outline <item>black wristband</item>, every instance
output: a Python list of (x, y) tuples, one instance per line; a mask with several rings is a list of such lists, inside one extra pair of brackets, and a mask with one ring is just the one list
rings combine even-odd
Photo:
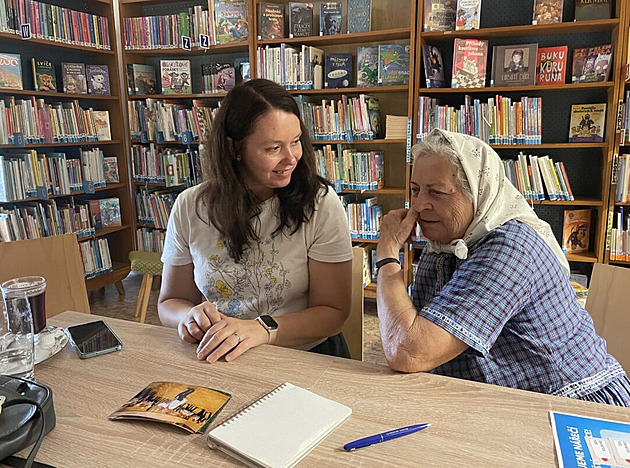
[(392, 263), (397, 263), (400, 267), (400, 263), (399, 259), (391, 257), (388, 257), (376, 262), (377, 275), (381, 267), (387, 264)]

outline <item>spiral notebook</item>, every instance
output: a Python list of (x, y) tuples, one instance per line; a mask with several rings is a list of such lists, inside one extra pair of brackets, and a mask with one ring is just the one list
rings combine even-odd
[(216, 448), (252, 467), (287, 468), (294, 466), (352, 413), (351, 408), (294, 385), (286, 382), (208, 433), (208, 445), (212, 448)]

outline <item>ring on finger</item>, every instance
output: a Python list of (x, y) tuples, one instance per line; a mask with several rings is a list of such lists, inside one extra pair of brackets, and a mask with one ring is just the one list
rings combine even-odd
[(240, 343), (241, 339), (239, 335), (235, 333), (232, 335), (235, 336), (237, 340), (237, 343)]
[(195, 319), (192, 319), (188, 321), (185, 326), (187, 327), (191, 324), (195, 323)]

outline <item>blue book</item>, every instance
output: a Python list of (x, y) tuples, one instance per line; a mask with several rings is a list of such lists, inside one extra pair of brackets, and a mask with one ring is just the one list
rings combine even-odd
[(325, 53), (325, 80), (324, 87), (329, 89), (332, 88), (345, 88), (351, 86), (352, 78), (352, 54), (348, 53)]
[(320, 5), (320, 35), (334, 35), (341, 34), (342, 14), (342, 4), (339, 2), (322, 2)]
[(404, 85), (409, 83), (409, 71), (410, 49), (409, 44), (379, 44), (379, 57), (378, 84), (383, 86), (394, 85)]
[(348, 10), (347, 14), (348, 22), (348, 33), (357, 33), (370, 31), (371, 27), (371, 0), (348, 0), (347, 4)]

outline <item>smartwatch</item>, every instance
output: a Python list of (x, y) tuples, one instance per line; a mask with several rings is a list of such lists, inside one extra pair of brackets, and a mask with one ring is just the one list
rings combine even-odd
[(277, 334), (278, 324), (274, 319), (274, 318), (269, 315), (262, 315), (256, 318), (256, 319), (260, 324), (268, 333), (268, 344), (274, 344)]

